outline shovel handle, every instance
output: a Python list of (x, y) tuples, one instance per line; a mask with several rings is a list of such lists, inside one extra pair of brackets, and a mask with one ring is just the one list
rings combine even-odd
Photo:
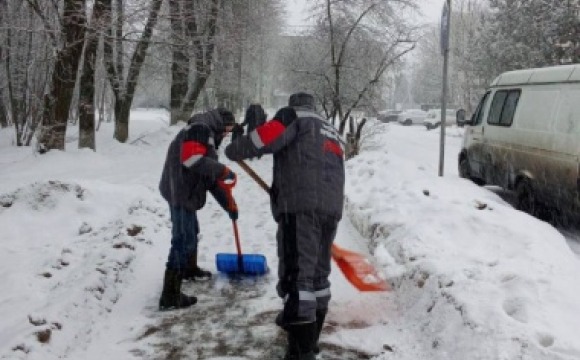
[(241, 257), (242, 255), (241, 246), (239, 238), (239, 235), (237, 223), (235, 220), (232, 220), (234, 233), (235, 240), (238, 256)]
[(269, 187), (259, 175), (248, 165), (242, 160), (238, 160), (240, 161), (237, 161), (238, 165), (255, 181), (256, 181), (261, 188), (268, 193), (270, 192), (270, 188)]

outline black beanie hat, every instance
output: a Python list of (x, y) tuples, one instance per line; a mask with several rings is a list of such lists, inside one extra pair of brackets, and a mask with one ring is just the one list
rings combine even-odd
[(303, 92), (297, 92), (299, 93), (292, 94), (289, 99), (289, 104), (287, 105), (294, 107), (305, 107), (314, 110), (316, 110), (314, 97), (310, 94)]
[(226, 126), (232, 126), (236, 124), (235, 118), (231, 111), (228, 110), (224, 108), (219, 108), (217, 109), (222, 119), (223, 124), (224, 128)]

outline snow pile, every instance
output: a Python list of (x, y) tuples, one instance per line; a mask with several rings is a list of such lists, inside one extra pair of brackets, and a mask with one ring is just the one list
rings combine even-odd
[[(389, 339), (395, 351), (386, 351), (381, 359), (474, 359), (580, 359), (580, 344), (574, 332), (580, 327), (580, 292), (574, 287), (576, 274), (580, 273), (580, 264), (560, 234), (552, 227), (512, 208), (492, 192), (452, 175), (442, 178), (437, 177), (432, 164), (422, 151), (422, 160), (414, 152), (400, 151), (402, 142), (391, 141), (389, 145), (374, 151), (369, 151), (348, 162), (347, 193), (347, 211), (353, 223), (365, 237), (370, 239), (369, 246), (393, 286), (393, 325), (416, 336), (416, 343), (402, 344), (398, 338)], [(408, 141), (418, 143), (438, 134), (425, 134), (418, 129), (408, 130)]]
[[(47, 354), (66, 354), (76, 346), (90, 342), (93, 324), (106, 318), (115, 304), (124, 293), (127, 282), (133, 281), (132, 266), (138, 255), (151, 250), (151, 239), (157, 239), (155, 233), (167, 226), (168, 220), (165, 215), (165, 206), (158, 199), (148, 195), (152, 191), (136, 186), (109, 186), (100, 182), (68, 183), (58, 181), (35, 182), (0, 197), (0, 226), (3, 230), (3, 238), (18, 240), (1, 243), (3, 258), (0, 268), (4, 288), (9, 290), (8, 296), (3, 297), (0, 316), (3, 324), (0, 333), (2, 344), (10, 347), (14, 356), (30, 354), (29, 358), (45, 358)], [(47, 343), (51, 345), (38, 352)]]
[[(112, 140), (112, 124), (104, 124), (98, 136), (97, 152), (76, 149), (75, 131), (70, 132), (67, 152), (54, 151), (40, 157), (29, 148), (17, 148), (9, 145), (12, 134), (7, 128), (0, 133), (0, 163), (5, 171), (0, 174), (0, 255), (0, 274), (4, 293), (0, 300), (0, 357), (35, 359), (61, 358), (83, 350), (111, 322), (116, 322), (112, 313), (120, 300), (129, 297), (136, 309), (143, 309), (151, 299), (147, 292), (156, 298), (160, 281), (163, 255), (156, 249), (160, 246), (166, 248), (170, 230), (166, 204), (159, 196), (155, 185), (159, 177), (158, 166), (164, 156), (166, 144), (177, 129), (167, 129), (166, 114), (158, 111), (134, 112), (141, 119), (132, 122), (133, 144), (122, 145)], [(142, 275), (150, 276), (145, 282), (156, 286), (134, 294)], [(142, 262), (151, 262), (156, 270), (153, 278), (142, 270)], [(143, 134), (149, 134), (146, 141), (139, 140)]]

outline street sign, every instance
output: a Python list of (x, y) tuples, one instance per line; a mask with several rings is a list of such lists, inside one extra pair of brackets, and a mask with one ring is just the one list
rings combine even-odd
[(443, 7), (441, 19), (440, 34), (440, 42), (441, 52), (443, 56), (449, 49), (449, 19), (450, 13), (448, 4), (447, 0), (446, 0)]

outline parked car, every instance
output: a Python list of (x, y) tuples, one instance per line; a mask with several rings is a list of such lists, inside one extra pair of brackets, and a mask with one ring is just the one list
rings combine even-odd
[(480, 184), (498, 185), (507, 190), (515, 190), (517, 208), (535, 215), (545, 214), (546, 209), (567, 213), (580, 214), (580, 148), (578, 140), (580, 133), (580, 64), (505, 72), (495, 79), (481, 100), (466, 128), (462, 149), (459, 155), (459, 172), (461, 177), (471, 179)]
[(419, 109), (410, 109), (402, 112), (398, 115), (397, 121), (402, 124), (407, 126), (415, 124), (422, 124), (428, 113)]
[(381, 112), (380, 112), (378, 116), (378, 120), (388, 123), (389, 122), (397, 121), (398, 115), (403, 111), (395, 110), (389, 110)]
[[(428, 111), (425, 119), (423, 123), (426, 126), (427, 130), (436, 129), (441, 123), (441, 109), (433, 109)], [(456, 110), (452, 109), (446, 109), (445, 125), (447, 126), (456, 125)]]

